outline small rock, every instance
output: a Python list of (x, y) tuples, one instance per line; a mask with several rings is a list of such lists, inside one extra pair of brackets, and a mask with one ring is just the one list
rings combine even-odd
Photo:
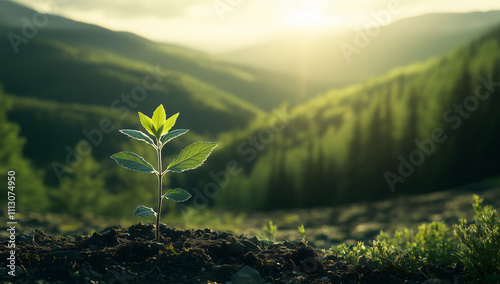
[(245, 246), (243, 243), (239, 242), (237, 242), (233, 243), (227, 244), (227, 247), (230, 253), (236, 256), (238, 256), (243, 255), (243, 254), (245, 250)]
[(57, 245), (56, 244), (53, 248), (53, 251), (57, 251), (62, 249), (61, 246)]
[(248, 266), (244, 266), (241, 270), (231, 276), (231, 281), (235, 284), (263, 284), (265, 281), (256, 270)]
[(201, 269), (201, 272), (205, 272), (206, 270), (203, 266)]

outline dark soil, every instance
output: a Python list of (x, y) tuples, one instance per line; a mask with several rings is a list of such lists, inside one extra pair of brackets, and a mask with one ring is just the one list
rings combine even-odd
[(231, 280), (233, 284), (250, 283), (421, 283), (428, 280), (425, 275), (435, 278), (432, 283), (453, 283), (462, 278), (463, 268), (458, 267), (421, 267), (421, 273), (405, 277), (387, 269), (375, 268), (368, 261), (365, 265), (351, 266), (333, 256), (324, 250), (317, 250), (301, 242), (263, 243), (254, 237), (236, 236), (230, 233), (213, 231), (209, 229), (199, 230), (179, 230), (162, 226), (162, 243), (155, 243), (154, 238), (154, 229), (152, 225), (137, 224), (126, 229), (116, 227), (88, 236), (52, 236), (38, 230), (16, 236), (16, 277), (6, 274), (9, 270), (5, 261), (9, 255), (7, 247), (8, 238), (2, 237), (0, 279), (4, 283), (197, 283), (225, 283)]

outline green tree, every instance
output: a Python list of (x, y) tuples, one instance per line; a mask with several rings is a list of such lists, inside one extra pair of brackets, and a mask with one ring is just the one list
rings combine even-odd
[[(93, 157), (90, 155), (86, 157), (82, 157), (81, 163), (65, 176), (58, 189), (53, 191), (52, 196), (52, 210), (57, 212), (66, 213), (74, 215), (80, 215), (86, 212), (92, 212), (101, 214), (105, 211), (110, 200), (110, 195), (105, 189), (104, 171), (100, 164), (95, 161)], [(77, 147), (82, 143), (88, 143), (81, 141)]]
[(43, 179), (42, 172), (34, 169), (29, 161), (23, 155), (23, 148), (25, 144), (25, 139), (20, 136), (20, 130), (19, 126), (8, 121), (7, 114), (11, 106), (11, 99), (4, 94), (2, 86), (0, 84), (0, 137), (2, 137), (0, 140), (0, 179), (6, 182), (8, 171), (15, 171), (16, 183), (15, 189), (16, 199), (16, 207), (23, 209), (27, 209), (39, 211), (46, 209), (48, 202), (46, 195), (47, 190), (43, 185)]

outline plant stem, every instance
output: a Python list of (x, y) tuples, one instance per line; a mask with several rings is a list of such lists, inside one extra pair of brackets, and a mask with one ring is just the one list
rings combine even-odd
[(162, 165), (160, 141), (157, 138), (157, 143), (158, 149), (157, 147), (158, 167), (158, 172), (159, 170), (158, 179), (158, 207), (156, 219), (156, 228), (155, 232), (156, 234), (155, 238), (156, 242), (160, 242), (160, 219), (161, 215), (162, 199)]

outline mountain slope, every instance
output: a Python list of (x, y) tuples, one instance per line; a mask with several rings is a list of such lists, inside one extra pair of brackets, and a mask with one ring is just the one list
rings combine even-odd
[[(441, 190), (500, 176), (500, 112), (500, 26), (471, 44), (458, 49), (440, 58), (398, 69), (369, 81), (341, 89), (333, 90), (291, 110), (291, 114), (271, 115), (237, 137), (224, 136), (221, 140), (225, 146), (208, 162), (213, 172), (223, 171), (229, 158), (233, 158), (243, 171), (221, 187), (215, 203), (223, 207), (249, 208), (301, 207), (336, 204), (353, 201), (378, 199), (394, 194), (420, 193)], [(201, 188), (207, 181), (192, 185)], [(286, 123), (275, 123), (287, 117)]]
[[(430, 14), (401, 20), (382, 27), (378, 30), (371, 30), (364, 40), (361, 36), (362, 45), (355, 42), (358, 32), (354, 30), (338, 34), (309, 35), (295, 38), (286, 38), (254, 47), (251, 47), (220, 55), (224, 58), (237, 62), (286, 73), (294, 76), (299, 80), (316, 80), (338, 86), (355, 83), (376, 75), (380, 75), (394, 68), (406, 65), (444, 54), (458, 46), (467, 43), (500, 22), (500, 11), (461, 14)], [(347, 44), (355, 49), (352, 54), (348, 51), (344, 53), (341, 48), (341, 44)]]
[[(292, 78), (257, 69), (231, 64), (211, 55), (176, 45), (153, 42), (133, 34), (124, 32), (115, 32), (93, 25), (78, 22), (57, 16), (48, 16), (47, 24), (38, 29), (34, 40), (47, 40), (61, 43), (77, 48), (96, 49), (108, 52), (114, 55), (156, 66), (157, 64), (162, 68), (187, 74), (201, 81), (207, 82), (219, 89), (232, 94), (260, 108), (269, 110), (285, 101), (295, 101), (305, 95), (293, 88)], [(12, 31), (21, 36), (23, 24), (22, 18), (32, 19), (36, 11), (9, 1), (1, 1), (0, 6), (0, 25), (9, 31), (2, 31), (2, 35)], [(22, 54), (24, 49), (28, 47), (29, 43), (17, 45), (18, 50)], [(311, 92), (317, 91), (320, 87), (315, 85), (311, 88)], [(6, 91), (10, 91), (7, 83), (6, 85)], [(287, 81), (291, 82), (288, 84), (280, 84)], [(8, 56), (15, 56), (12, 52)]]

